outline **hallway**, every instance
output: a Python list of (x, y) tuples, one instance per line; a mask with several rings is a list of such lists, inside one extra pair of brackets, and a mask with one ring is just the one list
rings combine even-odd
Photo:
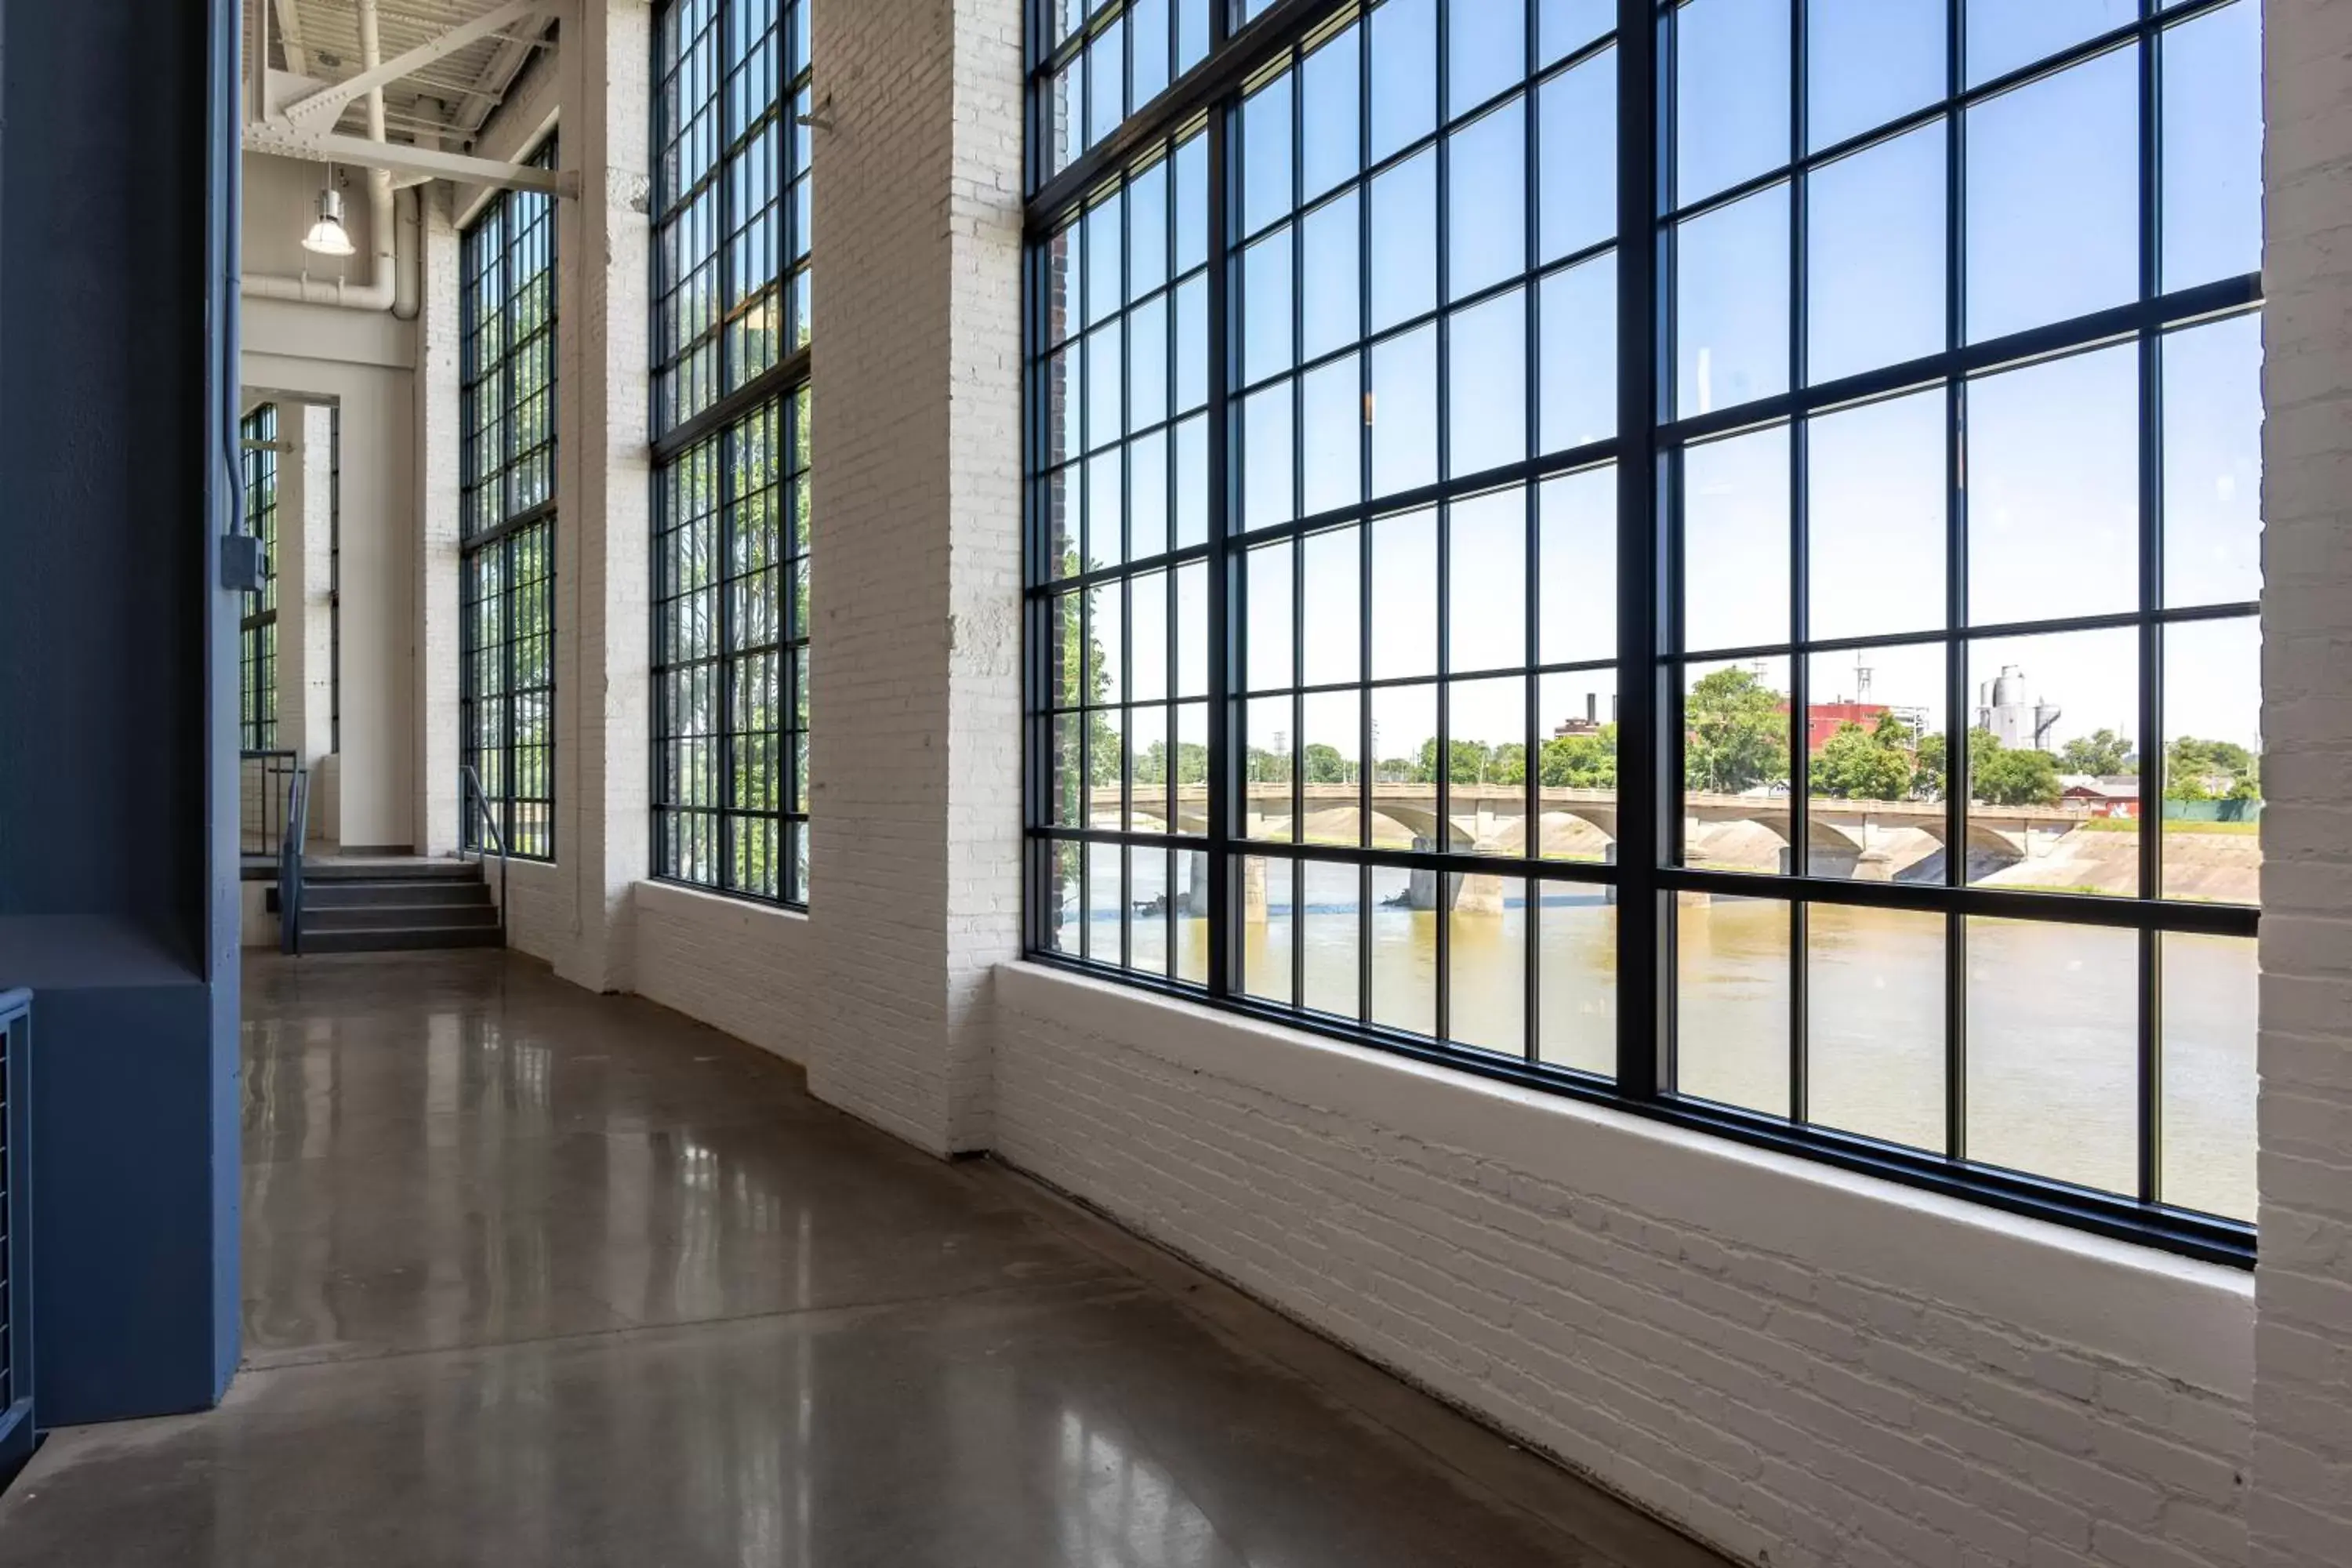
[(1219, 1285), (991, 1163), (942, 1165), (811, 1100), (790, 1065), (641, 1000), (592, 995), (507, 952), (247, 961), (244, 1103), (245, 1367), (218, 1413), (59, 1431), (0, 1505), (0, 1564), (802, 1564), (961, 1568), (1614, 1564), (1626, 1568), (1701, 1568), (1718, 1560)]

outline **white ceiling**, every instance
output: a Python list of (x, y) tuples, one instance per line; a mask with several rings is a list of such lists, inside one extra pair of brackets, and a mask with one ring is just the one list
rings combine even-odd
[[(551, 41), (553, 25), (541, 18), (517, 23), (504, 37), (493, 36), (467, 45), (385, 88), (388, 137), (456, 152), (469, 150), (483, 126), (538, 49)], [(270, 66), (299, 77), (331, 84), (359, 74), (362, 68), (357, 0), (245, 0), (246, 39), (253, 37), (256, 5), (270, 6)], [(499, 0), (376, 0), (382, 58), (390, 60), (496, 8)], [(364, 119), (363, 100), (347, 109), (339, 129), (362, 133)]]

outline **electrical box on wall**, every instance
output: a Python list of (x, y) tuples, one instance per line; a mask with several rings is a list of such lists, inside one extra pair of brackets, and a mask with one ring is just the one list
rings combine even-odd
[(221, 538), (220, 586), (226, 589), (258, 593), (266, 584), (266, 554), (263, 541), (252, 535), (241, 533), (229, 533)]

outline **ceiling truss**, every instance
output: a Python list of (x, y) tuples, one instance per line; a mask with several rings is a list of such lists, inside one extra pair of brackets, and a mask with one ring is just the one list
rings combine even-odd
[[(484, 126), (536, 55), (556, 47), (550, 24), (561, 23), (570, 0), (246, 0), (248, 65), (243, 142), (247, 151), (388, 171), (400, 184), (443, 178), (471, 184), (534, 189), (576, 196), (577, 174), (482, 157), (472, 149)], [(362, 110), (372, 91), (383, 94), (386, 141), (366, 135)], [(382, 64), (367, 68), (362, 59), (362, 11), (382, 39)]]

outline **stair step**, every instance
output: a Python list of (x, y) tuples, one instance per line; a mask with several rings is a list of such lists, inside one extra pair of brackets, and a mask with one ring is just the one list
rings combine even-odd
[(478, 880), (372, 881), (335, 880), (321, 882), (306, 879), (304, 885), (305, 906), (309, 910), (386, 906), (424, 906), (454, 907), (486, 906), (490, 903), (489, 888)]
[(393, 881), (417, 882), (480, 880), (483, 873), (478, 862), (455, 859), (403, 861), (344, 861), (324, 859), (305, 861), (303, 871), (306, 883), (356, 881), (377, 882)]
[(320, 931), (307, 927), (302, 937), (302, 952), (312, 954), (497, 947), (503, 944), (503, 934), (497, 927), (428, 927)]
[(448, 927), (452, 928), (496, 927), (499, 914), (495, 905), (487, 901), (467, 905), (398, 903), (321, 907), (314, 904), (305, 910), (303, 927), (306, 936), (314, 933), (371, 930)]

